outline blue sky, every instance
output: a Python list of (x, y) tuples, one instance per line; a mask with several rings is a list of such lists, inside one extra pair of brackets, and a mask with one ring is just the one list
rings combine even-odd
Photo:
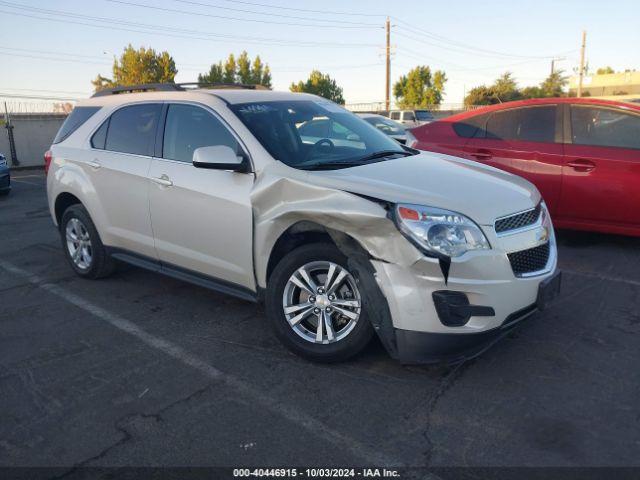
[(447, 78), (445, 102), (461, 102), (465, 90), (487, 82), (509, 69), (521, 85), (537, 84), (549, 73), (551, 56), (563, 57), (556, 65), (569, 73), (577, 66), (581, 31), (587, 29), (587, 61), (593, 70), (606, 64), (616, 69), (640, 68), (640, 0), (560, 1), (542, 0), (428, 1), (352, 1), (217, 0), (62, 0), (45, 2), (30, 0), (0, 0), (0, 60), (2, 64), (0, 93), (81, 97), (91, 93), (90, 80), (99, 73), (110, 77), (112, 58), (129, 43), (170, 51), (180, 69), (176, 81), (192, 81), (213, 62), (246, 49), (252, 57), (258, 53), (271, 67), (275, 89), (287, 89), (291, 82), (305, 78), (313, 67), (330, 74), (343, 87), (347, 103), (380, 101), (384, 99), (383, 27), (386, 14), (392, 15), (392, 81), (418, 63), (445, 70)]

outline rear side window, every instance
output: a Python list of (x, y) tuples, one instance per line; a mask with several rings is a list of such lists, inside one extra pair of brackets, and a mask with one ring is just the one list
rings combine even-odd
[[(191, 163), (193, 158), (193, 152), (198, 148), (208, 146), (218, 146), (223, 145), (228, 146), (238, 153), (239, 144), (231, 132), (213, 115), (202, 108), (190, 105), (183, 105), (175, 104), (169, 106), (165, 127), (163, 145), (163, 158)], [(111, 135), (111, 126), (108, 134)]]
[(555, 132), (556, 110), (556, 106), (545, 106), (543, 107), (532, 107), (502, 111), (494, 113), (487, 121), (486, 130), (486, 138), (493, 139), (551, 143), (555, 142)]
[(400, 120), (400, 112), (391, 112), (390, 118), (394, 120)]
[(105, 149), (110, 151), (148, 156), (152, 156), (154, 147), (156, 131), (161, 109), (161, 104), (140, 104), (125, 107), (118, 110), (110, 117), (108, 129), (106, 137)]
[(572, 140), (574, 144), (640, 149), (640, 116), (608, 108), (587, 107), (571, 105), (571, 114)]
[(91, 146), (94, 148), (103, 150), (105, 148), (106, 138), (109, 122), (107, 119), (94, 134), (91, 139)]
[(59, 143), (66, 139), (100, 109), (102, 107), (75, 107), (72, 111), (66, 118), (54, 139), (53, 142), (55, 144)]

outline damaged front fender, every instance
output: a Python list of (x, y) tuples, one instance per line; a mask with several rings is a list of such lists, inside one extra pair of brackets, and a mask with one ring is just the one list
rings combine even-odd
[[(381, 204), (351, 193), (314, 184), (308, 181), (309, 172), (299, 171), (277, 164), (272, 164), (258, 175), (251, 197), (254, 213), (254, 259), (257, 284), (262, 288), (266, 288), (268, 263), (275, 244), (282, 234), (292, 226), (300, 222), (312, 222), (329, 230), (340, 232), (352, 238), (372, 257), (378, 260), (408, 267), (418, 261), (423, 255), (405, 239), (388, 216), (386, 208)], [(287, 168), (286, 176), (277, 170)]]

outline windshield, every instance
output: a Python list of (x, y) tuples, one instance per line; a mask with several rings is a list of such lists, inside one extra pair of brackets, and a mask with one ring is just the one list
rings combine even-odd
[(418, 121), (422, 121), (433, 120), (434, 116), (428, 111), (424, 110), (416, 110), (415, 113), (416, 117)]
[(230, 105), (232, 110), (268, 152), (276, 159), (290, 166), (298, 168), (338, 165), (342, 168), (368, 161), (380, 161), (390, 156), (410, 154), (396, 142), (359, 117), (330, 101), (320, 99), (316, 100), (294, 100), (250, 103)]
[(401, 124), (387, 118), (380, 116), (373, 117), (364, 117), (363, 119), (367, 122), (375, 127), (387, 135), (405, 135), (406, 132), (404, 127)]

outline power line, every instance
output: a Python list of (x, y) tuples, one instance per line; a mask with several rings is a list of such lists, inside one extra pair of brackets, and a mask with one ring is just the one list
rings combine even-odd
[[(200, 2), (193, 0), (172, 0), (175, 2), (191, 5), (220, 9), (230, 11), (275, 17), (301, 20), (308, 21), (318, 21), (312, 18), (266, 12), (259, 12), (252, 10), (241, 9), (216, 5)], [(378, 25), (369, 23), (349, 21), (332, 19), (330, 22), (335, 23), (355, 25), (366, 26), (371, 26), (378, 27)], [(320, 20), (324, 22), (326, 20)]]
[(447, 38), (430, 32), (423, 29), (418, 29), (411, 27), (411, 24), (395, 17), (393, 18), (406, 26), (402, 27), (414, 35), (420, 35), (432, 39), (430, 41), (401, 32), (397, 34), (406, 38), (432, 46), (459, 53), (469, 54), (471, 52), (477, 55), (497, 57), (523, 58), (536, 59), (548, 59), (558, 55), (557, 54), (540, 56), (532, 55), (525, 55), (515, 54), (486, 49), (470, 45)]
[(312, 13), (328, 14), (335, 15), (356, 16), (363, 17), (386, 17), (386, 14), (373, 14), (338, 11), (317, 10), (300, 8), (291, 7), (287, 7), (248, 1), (236, 0), (222, 0), (231, 3), (249, 5), (276, 9), (301, 12)]
[[(1, 10), (0, 13), (62, 23), (68, 23), (105, 29), (158, 35), (195, 40), (201, 40), (219, 42), (241, 41), (261, 45), (267, 44), (291, 47), (314, 47), (318, 46), (342, 48), (351, 47), (355, 48), (376, 46), (376, 44), (356, 43), (321, 42), (303, 41), (294, 41), (285, 39), (239, 36), (221, 34), (171, 27), (165, 25), (138, 23), (116, 18), (99, 17), (77, 14), (71, 12), (56, 10), (52, 10), (13, 4), (5, 1), (0, 1), (0, 6), (18, 9), (29, 12), (34, 12), (40, 15), (58, 16), (65, 19), (44, 17), (26, 13), (20, 13), (11, 11)], [(196, 35), (204, 35), (217, 38), (204, 38)], [(186, 35), (178, 35), (166, 32), (184, 33)], [(107, 26), (103, 24), (120, 25), (118, 26)], [(102, 24), (88, 23), (85, 22), (99, 22)], [(69, 17), (76, 20), (68, 20)], [(140, 30), (140, 28), (151, 30)]]
[(335, 25), (333, 22), (329, 24), (307, 23), (302, 23), (282, 22), (259, 19), (254, 19), (233, 17), (197, 12), (184, 11), (182, 10), (137, 3), (120, 0), (106, 0), (113, 3), (150, 9), (172, 13), (202, 17), (206, 17), (237, 21), (272, 24), (279, 25), (314, 27), (333, 28), (352, 29), (375, 28), (381, 28), (377, 25), (371, 24), (364, 24), (364, 26), (356, 26), (352, 25), (348, 26), (344, 25)]

